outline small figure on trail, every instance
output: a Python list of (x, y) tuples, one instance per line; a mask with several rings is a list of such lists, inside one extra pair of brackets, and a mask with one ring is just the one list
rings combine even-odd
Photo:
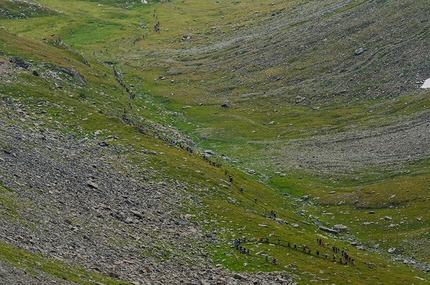
[(280, 245), (281, 240), (279, 238), (278, 241), (278, 245)]
[(269, 258), (267, 254), (265, 257), (265, 261), (268, 262)]
[(272, 264), (275, 265), (277, 264), (277, 262), (276, 258), (273, 258), (272, 260)]
[(158, 32), (159, 34), (160, 30), (160, 22), (157, 22), (154, 26), (155, 33), (156, 32)]
[(271, 218), (272, 216), (275, 220), (276, 218), (276, 211), (272, 210), (271, 211)]
[(239, 189), (242, 194), (243, 192), (243, 188), (241, 186), (240, 189)]
[(229, 179), (230, 180), (228, 181), (233, 182), (233, 178), (230, 174)]
[(329, 259), (328, 258), (328, 253), (324, 253), (326, 254), (323, 256), (325, 256), (325, 260)]
[(254, 203), (257, 203), (257, 198), (254, 198)]
[(237, 239), (235, 239), (234, 244), (237, 251), (239, 248), (240, 241)]

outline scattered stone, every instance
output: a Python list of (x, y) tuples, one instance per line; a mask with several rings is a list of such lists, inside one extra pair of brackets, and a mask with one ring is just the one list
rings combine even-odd
[(239, 274), (235, 274), (234, 273), (233, 278), (240, 280), (245, 280), (246, 278)]
[(359, 48), (357, 49), (356, 49), (354, 53), (356, 54), (354, 55), (359, 55), (363, 53), (364, 52), (364, 48)]
[(338, 234), (340, 233), (336, 230), (325, 227), (320, 227), (319, 229), (325, 232), (326, 232), (334, 234)]
[(26, 62), (20, 57), (14, 57), (10, 59), (10, 62), (17, 66), (22, 68), (27, 69), (29, 68), (29, 64)]
[(295, 101), (296, 104), (302, 103), (305, 99), (306, 101), (306, 97), (298, 96), (296, 96)]
[(211, 150), (205, 150), (204, 153), (210, 155), (215, 155), (215, 152)]
[(97, 189), (99, 188), (98, 184), (92, 181), (88, 181), (87, 184), (87, 186), (93, 189)]
[(137, 211), (131, 210), (131, 213), (135, 216), (140, 219), (143, 219), (143, 215), (139, 212)]
[(348, 227), (344, 226), (346, 225), (339, 224), (337, 224), (333, 226), (333, 230), (337, 231), (338, 232), (348, 231)]
[(233, 105), (231, 101), (229, 100), (226, 101), (221, 104), (221, 107), (227, 108), (231, 108)]

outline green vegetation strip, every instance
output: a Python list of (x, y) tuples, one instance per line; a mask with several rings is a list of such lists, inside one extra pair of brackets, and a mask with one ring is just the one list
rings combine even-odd
[(71, 267), (62, 261), (44, 257), (40, 254), (34, 254), (22, 249), (17, 248), (7, 243), (0, 242), (0, 260), (7, 262), (25, 270), (27, 273), (36, 275), (37, 273), (41, 271), (60, 279), (67, 280), (81, 284), (92, 284), (99, 283), (115, 285), (120, 285), (131, 284), (128, 282), (114, 279), (94, 272), (88, 271), (81, 267)]

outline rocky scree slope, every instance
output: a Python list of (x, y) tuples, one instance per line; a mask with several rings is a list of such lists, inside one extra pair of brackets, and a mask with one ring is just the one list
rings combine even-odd
[[(297, 96), (306, 97), (301, 104), (313, 107), (338, 102), (349, 104), (358, 100), (395, 98), (407, 94), (414, 93), (430, 75), (429, 59), (427, 55), (429, 23), (426, 12), (427, 1), (406, 2), (402, 1), (325, 1), (323, 2), (310, 2), (288, 8), (284, 3), (273, 4), (272, 13), (269, 18), (262, 20), (257, 10), (249, 19), (249, 23), (240, 28), (234, 35), (205, 48), (197, 47), (188, 49), (187, 53), (199, 66), (199, 73), (214, 72), (224, 75), (230, 75), (229, 84), (239, 90), (242, 95), (264, 95), (294, 104)], [(218, 81), (207, 81), (205, 86), (211, 88), (211, 94), (231, 96), (231, 90), (220, 88)]]
[[(197, 207), (199, 202), (187, 191), (189, 185), (179, 181), (167, 182), (153, 181), (150, 175), (132, 164), (127, 158), (127, 152), (112, 146), (107, 146), (96, 139), (75, 140), (74, 135), (68, 135), (43, 127), (44, 114), (34, 114), (16, 99), (5, 97), (0, 102), (0, 180), (4, 186), (13, 191), (15, 200), (26, 207), (17, 209), (19, 218), (13, 219), (8, 212), (2, 213), (0, 241), (28, 251), (61, 260), (71, 265), (83, 266), (87, 269), (139, 284), (291, 284), (291, 277), (276, 273), (262, 274), (230, 274), (219, 267), (213, 267), (206, 249), (220, 241), (202, 228), (193, 214), (186, 214), (185, 204)], [(0, 275), (0, 282), (10, 284), (45, 284), (50, 283), (71, 284), (71, 282), (58, 279), (43, 272), (38, 275), (24, 274), (24, 270), (2, 261)]]

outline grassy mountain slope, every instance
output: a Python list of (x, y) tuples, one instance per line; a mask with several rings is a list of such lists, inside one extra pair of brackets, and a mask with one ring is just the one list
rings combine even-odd
[[(29, 14), (27, 3), (0, 1), (4, 11), (0, 29), (2, 117), (5, 125), (16, 125), (31, 133), (46, 128), (69, 136), (75, 141), (86, 139), (117, 153), (120, 160), (109, 159), (119, 172), (164, 183), (185, 183), (183, 206), (178, 213), (196, 214), (198, 227), (207, 235), (216, 237), (215, 241), (206, 241), (201, 247), (214, 261), (232, 270), (252, 272), (282, 270), (294, 275), (299, 283), (372, 284), (426, 284), (429, 275), (407, 264), (429, 262), (427, 245), (429, 216), (425, 209), (428, 200), (427, 93), (417, 88), (429, 71), (426, 57), (428, 28), (424, 2), (332, 1), (323, 3), (242, 1), (226, 2), (186, 1), (154, 4), (114, 1), (44, 1)], [(38, 228), (38, 223), (26, 221), (29, 213), (13, 205), (27, 204), (24, 194), (33, 190), (14, 189), (13, 176), (4, 169), (1, 199), (3, 223), (20, 225), (27, 228)], [(118, 248), (127, 252), (131, 246), (141, 256), (177, 261), (184, 257), (174, 241), (151, 246), (171, 253), (166, 255), (139, 249), (139, 243), (125, 239)], [(357, 266), (346, 266), (326, 261), (321, 257), (326, 251), (331, 259), (331, 247), (318, 247), (316, 237), (350, 252)], [(35, 264), (45, 264), (44, 257), (34, 256), (38, 261), (16, 263), (9, 246), (23, 247), (19, 241), (2, 238), (1, 259), (32, 272)], [(252, 254), (242, 255), (232, 248), (232, 240), (240, 236), (247, 236)], [(349, 233), (337, 236), (320, 231), (319, 227), (340, 224), (348, 225)], [(219, 154), (209, 159), (225, 165), (221, 168), (210, 165), (196, 146), (213, 149)], [(401, 139), (414, 141), (417, 147), (409, 149), (412, 143), (396, 144), (394, 160), (383, 150)], [(312, 247), (311, 254), (285, 246), (289, 242)], [(5, 154), (14, 153), (14, 147), (3, 138), (0, 145)], [(31, 65), (26, 69), (9, 61), (18, 56)], [(57, 277), (57, 269), (38, 266), (38, 270)], [(265, 262), (264, 255), (277, 258), (279, 264), (274, 266)], [(177, 141), (196, 150), (192, 153), (169, 142)], [(79, 273), (72, 277), (60, 277), (83, 285)], [(116, 283), (102, 267), (104, 282)], [(152, 24), (161, 21), (161, 33), (153, 31)], [(233, 108), (220, 107), (225, 100), (232, 100)], [(386, 251), (396, 247), (396, 262)], [(270, 243), (258, 243), (258, 237), (270, 237)], [(257, 176), (245, 174), (248, 169), (257, 170)], [(278, 220), (267, 218), (276, 209)], [(119, 223), (117, 230), (130, 230)], [(123, 85), (116, 79), (112, 63)], [(85, 210), (78, 220), (85, 221)], [(315, 256), (315, 249), (320, 249), (320, 257)], [(363, 246), (366, 251), (358, 250), (355, 245)], [(130, 91), (137, 96), (130, 100)]]

